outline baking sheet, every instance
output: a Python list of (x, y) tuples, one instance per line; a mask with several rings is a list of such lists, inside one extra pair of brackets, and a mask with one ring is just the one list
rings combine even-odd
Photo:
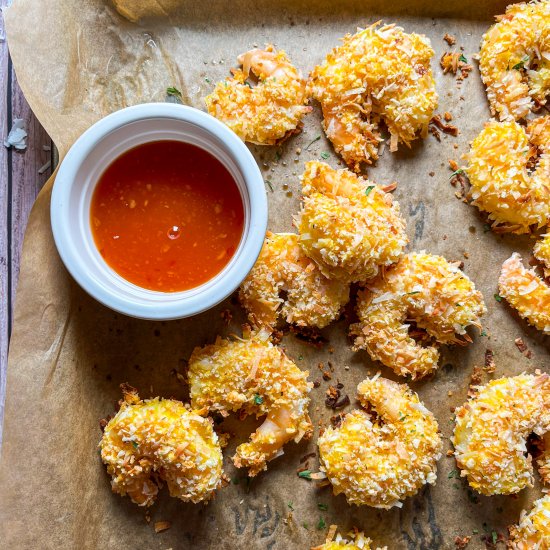
[[(69, 277), (55, 251), (49, 217), (50, 181), (39, 197), (30, 218), (25, 240), (9, 360), (3, 443), (0, 470), (0, 539), (6, 548), (236, 548), (303, 549), (323, 541), (327, 529), (316, 529), (321, 517), (327, 525), (361, 528), (379, 544), (398, 549), (454, 549), (456, 536), (473, 535), (469, 548), (484, 548), (483, 534), (502, 533), (541, 492), (538, 487), (513, 497), (473, 497), (465, 482), (454, 478), (455, 459), (442, 457), (438, 470), (438, 482), (389, 512), (347, 505), (343, 496), (333, 497), (330, 489), (297, 477), (301, 457), (316, 451), (317, 428), (313, 440), (285, 446), (285, 456), (270, 463), (268, 471), (250, 482), (228, 460), (237, 444), (245, 439), (258, 423), (226, 421), (221, 426), (237, 432), (225, 453), (225, 470), (232, 481), (207, 505), (185, 504), (164, 494), (150, 511), (151, 521), (147, 523), (144, 510), (113, 493), (98, 454), (99, 419), (113, 413), (121, 381), (137, 386), (142, 397), (161, 395), (185, 399), (188, 391), (178, 379), (194, 346), (213, 341), (218, 334), (238, 333), (245, 317), (234, 298), (193, 319), (162, 323), (147, 322), (119, 316), (88, 297)], [(488, 336), (477, 336), (468, 348), (443, 349), (441, 367), (433, 379), (411, 385), (440, 421), (445, 451), (450, 448), (451, 410), (465, 400), (473, 366), (483, 365), (485, 350), (493, 349), (497, 368), (494, 377), (547, 368), (548, 340), (518, 318), (505, 304), (494, 301), (500, 265), (515, 249), (529, 255), (533, 240), (488, 233), (477, 210), (457, 200), (449, 179), (448, 159), (458, 159), (490, 115), (476, 67), (459, 89), (453, 76), (442, 74), (437, 61), (443, 52), (462, 46), (469, 61), (494, 14), (502, 13), (506, 3), (468, 0), (458, 3), (419, 1), (293, 2), (239, 1), (187, 2), (168, 18), (145, 19), (138, 25), (128, 22), (103, 0), (65, 0), (37, 2), (17, 0), (5, 13), (10, 50), (19, 81), (31, 106), (63, 155), (79, 134), (102, 115), (134, 103), (165, 100), (166, 86), (177, 86), (187, 103), (203, 109), (202, 99), (228, 72), (239, 53), (268, 41), (285, 50), (306, 75), (346, 33), (381, 19), (430, 36), (436, 54), (433, 61), (440, 100), (439, 112), (451, 111), (461, 132), (457, 138), (443, 135), (440, 143), (432, 136), (392, 155), (387, 149), (367, 175), (379, 183), (399, 182), (395, 195), (408, 222), (410, 249), (427, 251), (464, 262), (464, 270), (483, 292), (489, 311), (483, 322)], [(321, 132), (319, 107), (315, 104), (302, 133), (279, 147), (251, 149), (274, 191), (268, 188), (270, 230), (288, 231), (299, 206), (299, 178), (304, 162), (329, 152), (328, 162), (335, 167), (339, 161)], [(348, 323), (345, 319), (322, 332), (330, 342), (319, 350), (288, 334), (281, 345), (321, 385), (312, 391), (311, 415), (316, 426), (335, 414), (324, 406), (325, 390), (340, 380), (353, 403), (357, 382), (380, 369), (384, 376), (396, 379), (388, 369), (372, 363), (366, 353), (351, 353), (346, 336)], [(513, 341), (521, 335), (532, 352), (531, 360), (520, 354)], [(318, 362), (334, 364), (333, 380), (323, 381)], [(157, 535), (152, 525), (158, 521), (171, 521), (171, 528)], [(445, 32), (455, 36), (458, 44), (451, 49), (443, 39)], [(228, 327), (219, 314), (229, 308), (234, 318)], [(309, 459), (310, 470), (318, 469), (317, 458)]]

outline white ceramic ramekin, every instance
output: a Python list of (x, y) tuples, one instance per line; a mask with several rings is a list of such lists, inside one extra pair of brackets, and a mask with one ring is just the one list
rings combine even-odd
[[(222, 123), (205, 113), (193, 108), (171, 103), (140, 104), (115, 112), (93, 125), (74, 144), (61, 164), (54, 184), (51, 201), (51, 219), (53, 234), (58, 251), (67, 269), (82, 288), (101, 303), (121, 313), (142, 319), (167, 320), (188, 317), (211, 308), (229, 296), (240, 284), (251, 269), (259, 254), (264, 240), (267, 222), (267, 201), (263, 179), (254, 158), (242, 141)], [(222, 162), (232, 175), (239, 188), (243, 202), (245, 215), (243, 235), (238, 248), (230, 261), (218, 275), (201, 286), (183, 292), (167, 293), (144, 289), (128, 282), (107, 265), (96, 248), (90, 226), (90, 204), (95, 185), (103, 172), (113, 160), (129, 149), (144, 143), (159, 140), (177, 140), (193, 144), (209, 152)]]

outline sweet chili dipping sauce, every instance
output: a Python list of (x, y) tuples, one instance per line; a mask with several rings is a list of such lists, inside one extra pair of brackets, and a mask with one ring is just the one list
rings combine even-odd
[(130, 150), (119, 157), (105, 170), (95, 188), (91, 203), (91, 227), (96, 246), (107, 264), (125, 279), (143, 288), (165, 292), (175, 292), (194, 288), (211, 279), (225, 267), (237, 249), (243, 232), (244, 212), (241, 196), (236, 183), (224, 165), (209, 153), (193, 145), (177, 141), (158, 141), (144, 144)]

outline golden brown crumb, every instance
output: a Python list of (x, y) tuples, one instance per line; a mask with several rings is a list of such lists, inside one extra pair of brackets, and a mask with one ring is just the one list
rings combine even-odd
[(468, 393), (468, 397), (473, 397), (476, 393), (476, 386), (480, 385), (482, 378), (482, 370), (479, 366), (474, 366), (471, 377), (470, 382)]
[(434, 115), (431, 120), (430, 124), (434, 125), (440, 130), (445, 133), (456, 137), (459, 133), (458, 127), (453, 125), (444, 123), (440, 115)]
[(443, 38), (443, 40), (445, 40), (449, 46), (453, 46), (456, 42), (456, 38), (453, 36), (447, 33), (446, 33)]
[(450, 121), (453, 119), (452, 114), (450, 112), (446, 111), (444, 114), (444, 117), (445, 121), (449, 122)]
[(455, 545), (457, 549), (464, 549), (469, 543), (471, 539), (471, 536), (466, 536), (462, 537), (458, 536), (455, 539)]
[(453, 172), (459, 169), (458, 163), (454, 160), (452, 159), (450, 159), (448, 160), (449, 166)]
[(154, 525), (155, 532), (158, 533), (168, 530), (171, 526), (171, 522), (169, 521), (156, 521)]
[(519, 337), (514, 340), (515, 344), (518, 349), (525, 357), (529, 359), (532, 357), (532, 353), (528, 348), (524, 341), (521, 337)]

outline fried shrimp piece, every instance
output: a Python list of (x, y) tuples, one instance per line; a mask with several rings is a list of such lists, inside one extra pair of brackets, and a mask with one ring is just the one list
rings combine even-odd
[[(472, 143), (468, 158), (467, 173), (472, 187), (470, 192), (473, 199), (473, 204), (483, 211), (488, 212), (494, 226), (500, 225), (509, 232), (521, 234), (547, 225), (550, 220), (550, 116), (543, 116), (530, 123), (526, 128), (513, 121), (504, 122), (490, 121)], [(536, 164), (532, 170), (534, 160)]]
[(356, 410), (346, 415), (339, 428), (328, 427), (318, 440), (321, 468), (326, 474), (333, 487), (334, 494), (344, 493), (349, 503), (387, 509), (401, 505), (401, 500), (415, 494), (427, 483), (434, 484), (436, 480), (436, 463), (441, 455), (441, 440), (436, 419), (424, 406), (406, 384), (400, 384), (377, 376), (359, 383), (358, 396), (362, 406), (376, 413), (372, 415), (364, 410)]
[(511, 306), (529, 323), (545, 333), (550, 334), (550, 288), (536, 273), (534, 269), (526, 269), (522, 263), (519, 253), (514, 253), (503, 264), (499, 280), (499, 294), (506, 299)]
[[(455, 447), (455, 455), (458, 467), (462, 470), (461, 475), (467, 477), (470, 486), (481, 494), (488, 495), (517, 493), (525, 487), (533, 485), (533, 468), (526, 447), (527, 437), (533, 433), (542, 436), (548, 431), (550, 420), (550, 377), (537, 371), (536, 375), (523, 374), (513, 377), (500, 378), (480, 387), (474, 397), (456, 411), (456, 422), (453, 436), (451, 440)], [(547, 471), (549, 458), (544, 452), (538, 463), (542, 473)]]
[(385, 122), (391, 135), (390, 150), (396, 152), (399, 141), (409, 146), (419, 133), (424, 137), (437, 104), (437, 96), (430, 61), (434, 54), (429, 39), (422, 35), (405, 33), (402, 28), (394, 25), (379, 26), (379, 22), (365, 29), (344, 37), (342, 45), (332, 50), (321, 65), (317, 66), (310, 76), (309, 88), (313, 97), (321, 103), (324, 119), (323, 127), (335, 149), (352, 169), (358, 172), (362, 163), (370, 164), (378, 158), (378, 146), (382, 139), (379, 130), (380, 121)]
[(289, 233), (275, 234), (268, 232), (260, 255), (255, 265), (241, 286), (239, 295), (241, 303), (248, 312), (250, 320), (254, 325), (275, 327), (279, 318), (297, 326), (323, 328), (338, 317), (349, 298), (349, 286), (342, 282), (331, 280), (324, 276), (314, 262), (306, 256), (300, 247), (298, 235)]
[(246, 328), (242, 339), (230, 340), (218, 338), (214, 344), (195, 349), (190, 359), (188, 372), (192, 405), (198, 409), (218, 411), (224, 415), (234, 411), (266, 417), (263, 423), (251, 437), (250, 441), (239, 446), (233, 459), (236, 467), (249, 467), (249, 476), (254, 476), (267, 468), (267, 462), (283, 454), (282, 446), (292, 439), (297, 442), (312, 435), (312, 425), (308, 414), (309, 398), (308, 394), (312, 387), (307, 381), (308, 372), (300, 370), (281, 350), (270, 342), (267, 329), (253, 334)]
[(340, 550), (344, 549), (353, 550), (387, 550), (387, 546), (382, 548), (378, 547), (375, 549), (371, 546), (372, 540), (364, 535), (364, 533), (356, 530), (349, 532), (346, 539), (341, 535), (336, 533), (337, 529), (337, 525), (331, 525), (327, 535), (326, 541), (324, 544), (311, 548), (311, 550)]
[(542, 238), (535, 244), (533, 252), (534, 256), (538, 260), (543, 264), (544, 274), (546, 278), (550, 278), (550, 233), (542, 236)]
[(550, 549), (550, 495), (546, 495), (535, 501), (531, 509), (528, 513), (524, 510), (521, 513), (519, 524), (509, 528), (510, 536), (508, 543), (508, 547), (512, 550), (546, 550)]
[(155, 500), (162, 482), (166, 482), (171, 496), (196, 503), (210, 499), (222, 481), (222, 453), (218, 438), (213, 429), (211, 420), (189, 410), (180, 401), (158, 398), (141, 401), (135, 389), (122, 384), (124, 400), (119, 411), (106, 425), (100, 445), (102, 460), (112, 478), (111, 483), (113, 491), (123, 496), (128, 495), (133, 502), (141, 506), (150, 506)]
[(492, 115), (502, 120), (517, 120), (525, 117), (538, 104), (544, 104), (550, 88), (550, 2), (545, 0), (538, 2), (512, 4), (507, 7), (505, 14), (496, 17), (497, 21), (483, 36), (479, 55), (481, 77), (486, 87)]
[[(476, 290), (473, 282), (454, 264), (448, 262), (445, 258), (420, 252), (408, 254), (359, 292), (357, 303), (358, 323), (351, 326), (351, 335), (355, 337), (354, 350), (366, 349), (373, 360), (378, 360), (402, 376), (411, 375), (413, 380), (424, 376), (437, 369), (439, 356), (437, 343), (466, 345), (471, 339), (465, 330), (471, 325), (481, 328), (479, 319), (486, 311), (482, 294)], [(410, 321), (416, 323), (417, 328), (424, 330), (434, 343), (424, 347), (411, 336)]]
[(363, 281), (376, 275), (380, 267), (390, 265), (399, 259), (408, 240), (405, 230), (405, 222), (400, 213), (398, 202), (392, 201), (392, 196), (381, 188), (347, 170), (335, 170), (325, 163), (310, 160), (306, 165), (302, 180), (304, 200), (297, 224), (300, 234), (300, 244), (306, 255), (313, 259), (325, 276), (347, 282)]
[[(255, 49), (238, 56), (238, 61), (243, 68), (233, 70), (233, 77), (217, 84), (213, 92), (204, 99), (209, 113), (223, 122), (243, 140), (260, 145), (273, 145), (296, 132), (303, 116), (312, 110), (307, 105), (306, 83), (301, 74), (291, 63), (284, 51), (277, 51), (269, 44), (265, 50)], [(252, 73), (258, 80), (257, 85), (250, 85), (247, 80)]]

